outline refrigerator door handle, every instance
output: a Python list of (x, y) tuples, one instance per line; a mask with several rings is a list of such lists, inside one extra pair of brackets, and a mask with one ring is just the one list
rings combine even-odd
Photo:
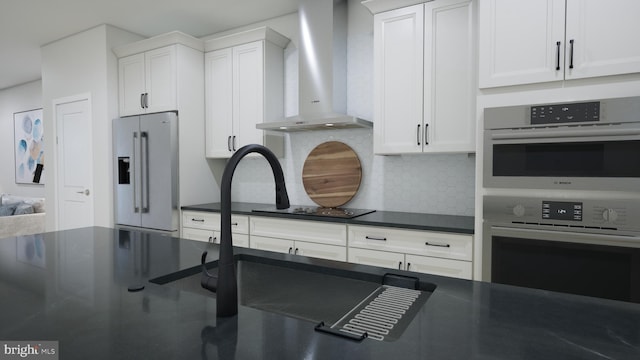
[[(131, 160), (132, 162), (130, 170), (130, 174), (132, 175), (133, 179), (132, 178), (133, 190), (133, 203), (134, 213), (138, 213), (140, 210), (137, 203), (136, 184), (136, 170), (135, 172), (136, 166), (136, 157), (132, 156)], [(138, 132), (133, 132), (133, 149), (136, 149), (136, 144), (138, 137)]]
[[(141, 177), (142, 195), (141, 199), (142, 213), (149, 213), (149, 175), (148, 140), (148, 133), (142, 130), (141, 135)], [(144, 201), (146, 196), (146, 202)]]

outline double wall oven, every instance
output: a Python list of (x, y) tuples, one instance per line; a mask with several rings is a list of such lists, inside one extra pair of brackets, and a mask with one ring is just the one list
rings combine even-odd
[(486, 194), (483, 199), (483, 279), (495, 282), (640, 303), (640, 97), (569, 103), (492, 108), (485, 109), (483, 180)]

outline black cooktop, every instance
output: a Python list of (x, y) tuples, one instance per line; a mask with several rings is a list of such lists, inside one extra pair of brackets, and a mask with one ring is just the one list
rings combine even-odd
[(287, 209), (278, 209), (274, 206), (270, 207), (252, 209), (253, 212), (278, 213), (283, 214), (288, 214), (306, 216), (318, 216), (349, 219), (375, 212), (375, 210), (365, 209), (343, 208), (344, 207), (330, 208), (311, 206), (291, 206)]

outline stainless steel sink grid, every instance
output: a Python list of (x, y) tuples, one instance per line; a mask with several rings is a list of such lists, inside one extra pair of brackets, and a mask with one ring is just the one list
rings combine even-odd
[(422, 306), (423, 301), (419, 301), (422, 293), (421, 291), (386, 285), (382, 285), (342, 318), (331, 327), (340, 331), (359, 336), (366, 332), (369, 338), (381, 341), (386, 340), (393, 340), (386, 337), (397, 338), (405, 328), (408, 321), (414, 316), (408, 316), (408, 318), (402, 326), (398, 326), (413, 307), (416, 308)]

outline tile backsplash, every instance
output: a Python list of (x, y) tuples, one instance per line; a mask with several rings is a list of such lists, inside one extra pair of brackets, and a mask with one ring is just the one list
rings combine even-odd
[[(395, 156), (383, 156), (373, 155), (372, 129), (349, 129), (290, 133), (285, 136), (285, 157), (281, 160), (291, 203), (295, 205), (316, 205), (305, 192), (302, 182), (302, 169), (306, 158), (313, 148), (325, 141), (340, 141), (352, 147), (360, 159), (363, 174), (360, 188), (354, 198), (344, 207), (364, 208), (391, 211), (400, 211), (473, 216), (474, 210), (475, 156), (464, 154), (426, 154)], [(232, 188), (232, 197), (234, 201), (265, 203), (272, 203), (274, 199), (274, 186), (272, 172), (264, 158), (244, 158), (237, 167)]]

